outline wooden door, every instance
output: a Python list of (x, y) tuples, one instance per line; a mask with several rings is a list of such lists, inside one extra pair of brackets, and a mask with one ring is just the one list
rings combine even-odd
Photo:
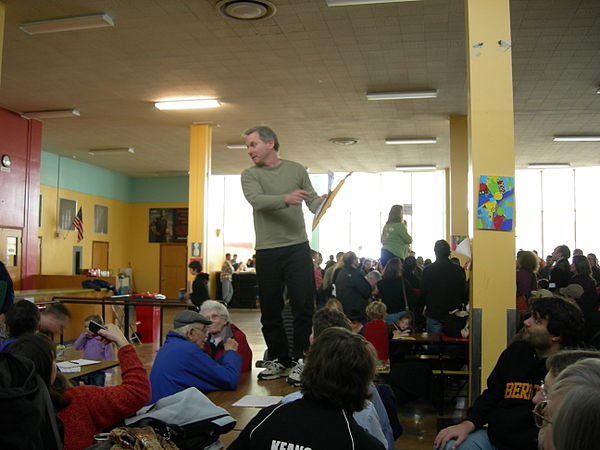
[(174, 299), (178, 298), (178, 289), (186, 288), (187, 278), (187, 246), (184, 244), (160, 244), (160, 293), (164, 295), (168, 298)]
[(0, 231), (0, 258), (5, 264), (13, 282), (15, 290), (21, 290), (21, 262), (22, 230), (16, 229), (2, 228)]
[(109, 270), (109, 242), (99, 241), (92, 241), (92, 261), (91, 268), (98, 268), (101, 270)]

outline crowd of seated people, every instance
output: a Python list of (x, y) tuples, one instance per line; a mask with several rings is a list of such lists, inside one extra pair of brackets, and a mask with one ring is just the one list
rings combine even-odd
[[(325, 269), (321, 269), (322, 257), (313, 253), (316, 287), (324, 295), (313, 319), (313, 335), (305, 359), (289, 377), (300, 390), (274, 407), (262, 410), (248, 425), (230, 448), (271, 448), (272, 441), (296, 445), (335, 448), (349, 448), (347, 442), (353, 441), (356, 448), (393, 448), (398, 434), (392, 423), (397, 417), (395, 398), (390, 409), (372, 382), (374, 371), (390, 368), (390, 341), (421, 332), (451, 334), (455, 316), (468, 302), (468, 286), (464, 269), (451, 258), (450, 245), (441, 239), (434, 244), (435, 262), (426, 264), (409, 251), (404, 259), (392, 256), (383, 268), (377, 259), (360, 259), (353, 251), (339, 254), (336, 263), (332, 254)], [(587, 360), (577, 364), (566, 350), (590, 342), (598, 331), (598, 292), (594, 273), (600, 271), (594, 254), (573, 254), (565, 244), (555, 248), (549, 261), (542, 261), (534, 251), (519, 251), (516, 263), (516, 307), (522, 315), (523, 329), (500, 356), (481, 396), (475, 399), (463, 422), (441, 430), (433, 443), (439, 449), (504, 448), (531, 450), (536, 448), (553, 449), (595, 448), (595, 433), (575, 424), (599, 414), (600, 398), (591, 382), (600, 382), (600, 355), (593, 351), (574, 353)], [(123, 383), (107, 387), (70, 385), (56, 370), (56, 350), (48, 335), (59, 331), (69, 316), (61, 305), (41, 313), (31, 302), (17, 301), (6, 313), (7, 338), (1, 343), (0, 352), (33, 361), (33, 366), (48, 389), (54, 410), (63, 425), (61, 436), (65, 448), (85, 448), (93, 443), (93, 435), (132, 415), (142, 407), (193, 386), (202, 392), (237, 389), (242, 373), (252, 370), (252, 350), (243, 331), (231, 322), (228, 309), (219, 301), (207, 300), (194, 309), (177, 313), (148, 375), (134, 349), (116, 325), (108, 324), (98, 337), (116, 345)], [(308, 439), (305, 429), (314, 430), (327, 422), (328, 436), (312, 433)], [(354, 393), (347, 397), (339, 393), (342, 384), (353, 383)], [(44, 439), (51, 439), (52, 431), (44, 430)], [(290, 416), (296, 426), (288, 427)], [(591, 375), (585, 378), (581, 366)]]

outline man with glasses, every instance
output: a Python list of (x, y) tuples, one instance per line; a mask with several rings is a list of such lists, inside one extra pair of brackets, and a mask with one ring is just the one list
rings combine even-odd
[[(435, 440), (435, 447), (439, 449), (482, 450), (537, 450), (537, 431), (531, 411), (533, 407), (532, 399), (541, 388), (541, 381), (546, 374), (545, 359), (565, 347), (571, 347), (579, 345), (583, 336), (583, 315), (577, 306), (563, 299), (551, 297), (538, 299), (530, 306), (531, 316), (525, 322), (518, 339), (503, 352), (487, 381), (487, 388), (475, 401), (467, 413), (466, 420), (459, 424), (441, 430)], [(482, 428), (487, 424), (487, 429)]]
[(207, 326), (212, 324), (211, 320), (194, 311), (187, 310), (177, 313), (174, 319), (174, 330), (168, 332), (164, 343), (157, 354), (150, 375), (150, 380), (152, 388), (152, 403), (190, 387), (195, 387), (204, 393), (221, 390), (233, 390), (237, 388), (240, 376), (241, 357), (238, 351), (238, 343), (232, 338), (227, 340), (224, 344), (224, 354), (216, 361), (210, 358), (202, 349), (207, 336)]
[(213, 323), (208, 326), (208, 338), (204, 343), (203, 349), (213, 360), (220, 361), (225, 352), (225, 345), (229, 339), (234, 339), (239, 346), (238, 351), (242, 358), (241, 368), (241, 372), (251, 371), (252, 361), (252, 351), (247, 341), (246, 335), (234, 324), (230, 322), (230, 316), (227, 307), (216, 300), (205, 300), (200, 307), (200, 313)]

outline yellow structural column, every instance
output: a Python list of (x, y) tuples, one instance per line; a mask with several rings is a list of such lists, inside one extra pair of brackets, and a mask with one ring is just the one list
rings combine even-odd
[(450, 116), (450, 168), (449, 172), (450, 202), (450, 228), (449, 232), (450, 236), (454, 235), (469, 236), (468, 189), (468, 122), (466, 116)]
[(189, 191), (188, 248), (188, 260), (202, 260), (207, 272), (206, 263), (206, 212), (209, 178), (211, 170), (211, 155), (212, 129), (210, 125), (191, 125), (190, 130), (189, 161)]
[(465, 0), (467, 37), (468, 86), (469, 174), (470, 223), (472, 240), (473, 270), (471, 280), (471, 307), (482, 309), (481, 362), (481, 385), (485, 387), (485, 381), (493, 368), (500, 353), (506, 348), (507, 342), (506, 310), (515, 308), (515, 239), (514, 226), (512, 231), (478, 230), (476, 223), (480, 175), (514, 177), (515, 156), (514, 151), (513, 104), (509, 0)]

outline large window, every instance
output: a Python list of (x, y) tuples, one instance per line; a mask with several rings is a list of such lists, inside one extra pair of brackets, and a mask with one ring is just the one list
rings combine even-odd
[(565, 169), (527, 170), (516, 171), (516, 249), (537, 250), (542, 257), (550, 254), (557, 245), (566, 244), (570, 249), (581, 248), (586, 254), (598, 251), (599, 244), (597, 236), (596, 215), (596, 195), (594, 187), (600, 177), (600, 167), (589, 167), (587, 168)]
[(108, 234), (108, 207), (101, 205), (94, 205), (94, 232), (98, 234)]
[(60, 198), (59, 203), (59, 229), (64, 230), (74, 230), (73, 222), (76, 212), (76, 201), (68, 199)]
[[(307, 234), (312, 248), (321, 252), (325, 258), (340, 251), (354, 250), (359, 256), (378, 258), (380, 254), (380, 235), (392, 204), (412, 205), (412, 214), (405, 215), (409, 232), (413, 238), (412, 248), (420, 255), (433, 258), (433, 243), (445, 236), (445, 178), (443, 170), (420, 173), (389, 172), (376, 174), (362, 173), (353, 173), (347, 180), (314, 233), (310, 231), (314, 215), (304, 206)], [(209, 218), (209, 245), (222, 246), (224, 252), (236, 253), (243, 262), (252, 255), (254, 246), (254, 231), (251, 207), (243, 196), (239, 176), (213, 176), (210, 183)], [(327, 189), (327, 174), (314, 174), (309, 177), (318, 194), (325, 194)], [(337, 184), (347, 173), (335, 173), (333, 187)]]

